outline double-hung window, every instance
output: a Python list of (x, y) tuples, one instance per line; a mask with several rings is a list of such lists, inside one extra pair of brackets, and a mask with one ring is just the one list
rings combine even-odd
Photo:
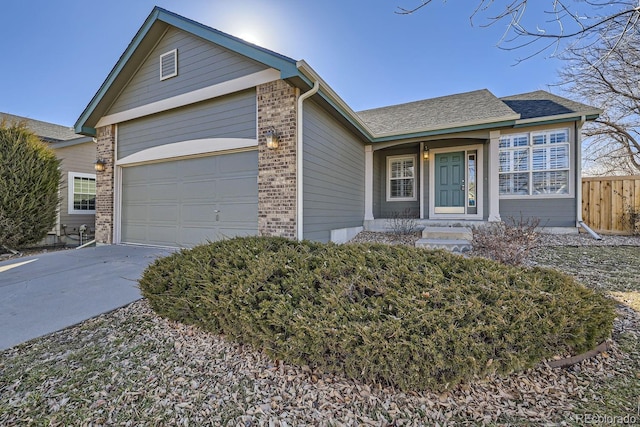
[(569, 133), (567, 129), (557, 129), (559, 130), (542, 131), (520, 134), (506, 135), (500, 138), (499, 147), (499, 184), (500, 194), (505, 196), (554, 195), (569, 195), (570, 148), (569, 141)]
[(69, 172), (68, 181), (68, 196), (69, 200), (68, 207), (68, 212), (71, 214), (95, 214), (96, 184), (96, 178), (95, 174), (90, 174), (73, 172)]
[(410, 156), (393, 156), (387, 157), (387, 201), (409, 201), (416, 200), (416, 156), (412, 155)]

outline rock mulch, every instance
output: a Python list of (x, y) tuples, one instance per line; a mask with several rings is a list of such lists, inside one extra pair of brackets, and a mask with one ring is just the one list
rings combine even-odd
[[(579, 424), (582, 404), (598, 398), (594, 390), (611, 377), (637, 374), (637, 362), (621, 349), (620, 339), (640, 340), (640, 314), (620, 304), (609, 351), (565, 369), (554, 369), (543, 363), (532, 369), (506, 376), (495, 375), (449, 389), (417, 393), (404, 393), (392, 388), (369, 384), (271, 360), (264, 354), (200, 330), (158, 317), (144, 299), (119, 310), (0, 353), (0, 425), (153, 425), (232, 425), (245, 426), (354, 425), (389, 426), (512, 424), (556, 425)], [(394, 243), (411, 244), (409, 235), (402, 241), (397, 236), (361, 234), (355, 240), (390, 240)]]
[[(610, 351), (566, 369), (553, 369), (543, 363), (533, 369), (506, 376), (493, 376), (438, 392), (409, 393), (321, 373), (271, 360), (263, 354), (185, 325), (160, 318), (153, 313), (144, 299), (127, 307), (25, 345), (0, 353), (0, 392), (5, 403), (0, 403), (0, 426), (29, 424), (34, 408), (51, 425), (137, 425), (141, 420), (158, 425), (375, 425), (476, 425), (486, 423), (558, 423), (576, 416), (576, 401), (591, 398), (593, 383), (605, 376), (624, 372), (625, 355), (618, 349), (614, 339)], [(637, 331), (640, 321), (636, 313), (620, 311), (617, 329)], [(25, 373), (12, 378), (7, 372), (14, 363), (26, 363), (18, 367)], [(34, 359), (25, 359), (25, 354), (31, 354)]]

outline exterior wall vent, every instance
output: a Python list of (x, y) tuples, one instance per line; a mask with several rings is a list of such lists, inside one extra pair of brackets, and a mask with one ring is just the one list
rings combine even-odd
[(177, 49), (168, 52), (160, 55), (160, 79), (161, 81), (178, 75), (178, 66)]

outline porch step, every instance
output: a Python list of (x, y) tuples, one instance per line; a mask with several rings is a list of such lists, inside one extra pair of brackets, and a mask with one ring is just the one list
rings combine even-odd
[(457, 253), (462, 253), (471, 251), (472, 247), (471, 242), (467, 240), (461, 239), (421, 239), (415, 242), (415, 246), (430, 249), (442, 249)]
[(444, 240), (461, 240), (472, 241), (473, 237), (473, 233), (471, 228), (465, 227), (441, 227), (443, 226), (432, 227), (428, 226), (423, 229), (422, 235), (423, 239)]
[(416, 242), (415, 246), (431, 249), (442, 249), (458, 253), (469, 252), (472, 248), (473, 233), (471, 228), (465, 227), (432, 227), (426, 226), (422, 233), (422, 238)]

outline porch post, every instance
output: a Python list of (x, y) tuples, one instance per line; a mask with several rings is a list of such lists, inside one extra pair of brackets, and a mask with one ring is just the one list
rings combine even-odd
[(491, 222), (497, 222), (501, 221), (499, 210), (499, 147), (500, 131), (490, 131), (490, 134), (488, 168), (488, 188), (489, 210), (488, 220)]
[(365, 145), (365, 179), (364, 188), (365, 192), (364, 199), (364, 219), (365, 221), (374, 219), (373, 212), (373, 149), (372, 145)]

